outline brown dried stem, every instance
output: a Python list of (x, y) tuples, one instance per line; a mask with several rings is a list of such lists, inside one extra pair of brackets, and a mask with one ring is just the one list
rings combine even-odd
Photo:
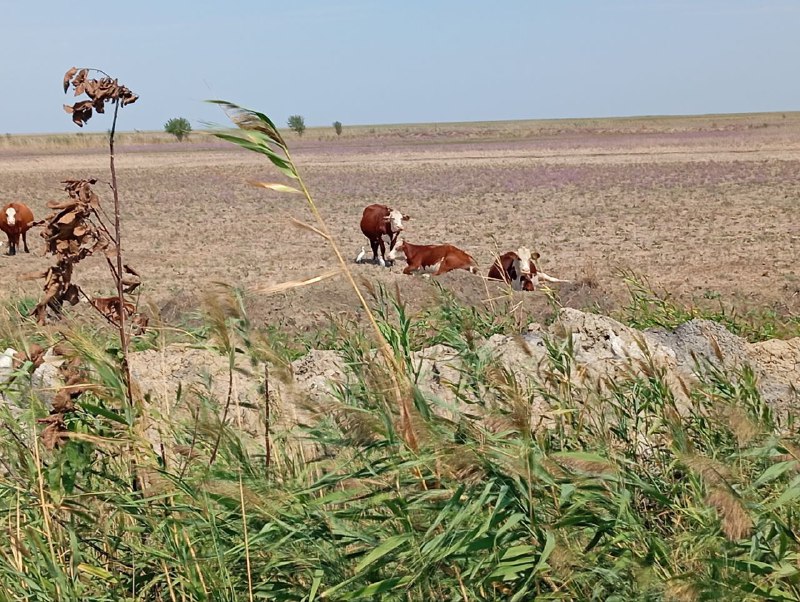
[(271, 427), (270, 406), (271, 399), (270, 398), (269, 375), (269, 365), (265, 362), (264, 368), (265, 388), (265, 465), (268, 477), (271, 464), (271, 450), (270, 431)]
[(124, 297), (123, 282), (121, 239), (120, 210), (115, 163), (114, 141), (119, 105), (119, 99), (115, 99), (114, 104), (114, 112), (109, 140), (110, 168), (112, 181), (111, 185), (114, 201), (115, 256), (116, 260), (116, 271), (114, 275), (117, 287), (117, 293), (120, 309), (118, 327), (122, 357), (122, 367), (125, 379), (127, 401), (129, 405), (133, 405), (130, 365), (129, 367), (128, 346), (129, 338), (127, 333), (124, 306), (125, 301)]

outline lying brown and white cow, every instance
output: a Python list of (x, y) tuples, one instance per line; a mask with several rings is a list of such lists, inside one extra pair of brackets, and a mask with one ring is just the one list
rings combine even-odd
[(401, 238), (388, 254), (387, 258), (393, 261), (399, 257), (404, 256), (408, 264), (403, 270), (403, 274), (410, 274), (417, 270), (432, 267), (436, 276), (457, 269), (465, 269), (473, 273), (478, 274), (475, 260), (468, 254), (462, 250), (450, 244), (436, 245), (417, 245), (409, 243)]
[(491, 267), (488, 274), (488, 278), (494, 280), (501, 280), (510, 284), (514, 290), (534, 291), (540, 280), (551, 282), (569, 282), (569, 281), (552, 277), (543, 272), (539, 271), (533, 262), (541, 256), (538, 252), (532, 253), (527, 247), (520, 247), (516, 252), (510, 251), (500, 256)]
[[(361, 232), (369, 239), (373, 254), (373, 262), (385, 266), (386, 255), (385, 246), (388, 242), (390, 252), (394, 248), (399, 234), (404, 228), (402, 222), (411, 218), (399, 211), (382, 204), (373, 204), (366, 207), (363, 212), (360, 224)], [(356, 261), (360, 262), (363, 257), (364, 253), (363, 249)], [(378, 248), (380, 248), (380, 258), (378, 254)]]

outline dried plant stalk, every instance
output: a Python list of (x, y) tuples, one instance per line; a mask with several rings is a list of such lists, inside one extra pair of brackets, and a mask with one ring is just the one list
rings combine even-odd
[[(126, 321), (129, 314), (124, 293), (131, 290), (132, 279), (128, 276), (127, 285), (122, 256), (120, 209), (115, 162), (115, 149), (114, 144), (119, 108), (135, 102), (139, 97), (103, 71), (94, 69), (72, 67), (64, 74), (63, 85), (65, 94), (72, 85), (75, 97), (85, 95), (90, 99), (77, 102), (73, 105), (64, 105), (65, 111), (71, 114), (73, 122), (81, 128), (91, 117), (94, 111), (101, 114), (105, 112), (105, 104), (109, 102), (115, 107), (109, 137), (109, 155), (111, 178), (111, 186), (114, 202), (114, 221), (113, 248), (109, 248), (108, 239), (103, 242), (105, 250), (110, 251), (115, 260), (115, 265), (109, 261), (109, 266), (116, 284), (117, 302), (113, 306), (113, 321), (117, 324), (122, 355), (122, 366), (125, 377), (128, 402), (133, 403), (128, 353), (129, 337)], [(56, 292), (56, 298), (66, 296), (68, 292), (73, 292), (67, 278), (60, 272), (54, 274), (52, 287)], [(102, 224), (98, 211), (99, 200), (89, 208)], [(103, 312), (98, 305), (92, 303), (106, 318), (112, 320), (107, 312)], [(103, 77), (97, 78), (89, 78), (89, 72), (97, 72)], [(109, 229), (103, 226), (106, 236)], [(130, 270), (133, 274), (138, 278), (135, 271)], [(66, 275), (71, 278), (71, 271)]]

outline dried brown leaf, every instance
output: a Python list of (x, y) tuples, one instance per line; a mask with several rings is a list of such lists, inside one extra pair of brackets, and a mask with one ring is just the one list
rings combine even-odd
[(300, 221), (294, 218), (291, 218), (290, 221), (296, 226), (300, 228), (309, 230), (317, 234), (328, 241), (330, 237), (321, 231), (317, 228), (309, 224)]
[(30, 272), (22, 274), (18, 276), (18, 280), (23, 281), (39, 279), (47, 277), (48, 272), (46, 269), (45, 271), (35, 272)]
[(82, 67), (72, 82), (73, 86), (78, 86), (82, 84), (86, 80), (88, 73), (88, 69)]
[(37, 421), (48, 425), (42, 430), (41, 437), (43, 445), (48, 449), (54, 449), (60, 445), (65, 438), (66, 427), (63, 418), (63, 414), (52, 414), (49, 416)]
[(77, 210), (73, 210), (65, 213), (62, 213), (60, 218), (56, 222), (60, 224), (65, 224), (70, 223), (76, 220), (78, 216)]
[[(118, 296), (100, 298), (96, 297), (90, 298), (90, 302), (104, 317), (118, 324), (120, 320), (120, 305)], [(122, 306), (125, 313), (126, 317), (131, 316), (135, 310), (135, 305), (125, 300)]]
[(133, 268), (128, 264), (123, 265), (123, 271), (124, 271), (137, 277), (140, 277), (140, 274)]
[(83, 101), (74, 104), (74, 106), (64, 105), (65, 111), (72, 114), (72, 119), (75, 124), (81, 127), (92, 117), (92, 105), (91, 101)]
[(252, 180), (247, 182), (254, 187), (259, 187), (269, 189), (276, 191), (297, 194), (302, 194), (301, 191), (293, 187), (284, 184)]
[(73, 396), (69, 388), (65, 387), (59, 390), (53, 398), (52, 405), (54, 412), (62, 413), (74, 411), (75, 407), (73, 400)]
[(53, 209), (64, 209), (76, 206), (75, 200), (69, 199), (71, 200), (57, 201), (50, 201), (47, 203), (47, 207)]
[(78, 69), (76, 67), (72, 67), (65, 73), (63, 81), (63, 89), (65, 94), (69, 87), (71, 81), (74, 76), (78, 73)]
[(291, 281), (273, 285), (269, 285), (254, 287), (248, 290), (254, 293), (267, 294), (271, 294), (313, 284), (336, 276), (343, 272), (339, 269), (334, 269), (312, 278), (301, 281)]

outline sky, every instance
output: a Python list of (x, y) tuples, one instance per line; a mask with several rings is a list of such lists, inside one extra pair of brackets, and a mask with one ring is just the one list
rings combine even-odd
[[(480, 0), (300, 0), (154, 1), (58, 2), (51, 0), (0, 0), (2, 18), (0, 76), (6, 87), (0, 98), (0, 133), (47, 133), (79, 131), (62, 107), (75, 101), (72, 92), (63, 94), (62, 75), (72, 66), (101, 68), (141, 97), (120, 112), (119, 130), (160, 130), (171, 117), (186, 117), (196, 129), (205, 123), (226, 124), (224, 114), (204, 100), (224, 99), (268, 114), (280, 126), (291, 114), (303, 115), (307, 126), (406, 123), (781, 111), (800, 110), (800, 2), (793, 0)], [(110, 114), (93, 117), (83, 129), (102, 132), (110, 128)]]

